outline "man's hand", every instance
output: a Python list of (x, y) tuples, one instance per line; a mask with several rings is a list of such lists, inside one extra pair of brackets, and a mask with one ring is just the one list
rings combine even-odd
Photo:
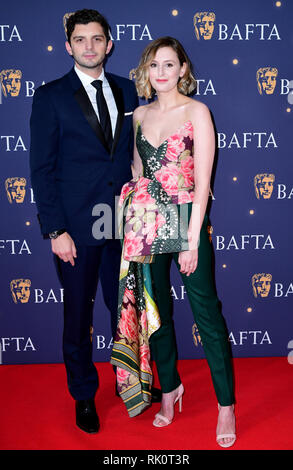
[(65, 232), (59, 236), (55, 239), (51, 239), (51, 244), (53, 253), (55, 254), (61, 259), (65, 262), (70, 262), (73, 267), (75, 264), (74, 260), (77, 256), (76, 248), (74, 242), (70, 236), (67, 232)]
[(180, 265), (180, 272), (185, 274), (188, 276), (195, 271), (198, 261), (198, 249), (194, 249), (196, 250), (184, 251), (179, 253), (178, 261)]

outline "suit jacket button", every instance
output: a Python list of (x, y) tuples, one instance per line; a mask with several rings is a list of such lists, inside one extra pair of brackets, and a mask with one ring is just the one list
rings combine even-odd
[(112, 180), (111, 182), (110, 180), (108, 183), (109, 186), (112, 186), (113, 184)]

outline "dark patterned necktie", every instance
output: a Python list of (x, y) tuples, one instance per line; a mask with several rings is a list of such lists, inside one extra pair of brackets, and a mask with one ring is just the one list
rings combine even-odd
[(108, 107), (103, 93), (102, 86), (102, 80), (96, 80), (90, 83), (97, 89), (96, 98), (99, 115), (100, 123), (107, 143), (110, 150), (112, 147), (113, 140), (111, 122)]

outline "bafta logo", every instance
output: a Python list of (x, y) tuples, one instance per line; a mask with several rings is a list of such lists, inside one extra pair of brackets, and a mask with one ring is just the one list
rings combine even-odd
[(131, 80), (135, 80), (136, 78), (136, 69), (134, 68), (130, 70), (129, 75), (129, 79)]
[(70, 13), (65, 13), (63, 17), (63, 24), (66, 37), (67, 35), (67, 22), (68, 18), (75, 12), (68, 12)]
[(21, 303), (27, 303), (29, 299), (30, 295), (30, 291), (31, 281), (28, 279), (15, 279), (10, 282), (10, 287), (12, 295), (13, 300), (16, 304), (20, 302)]
[(200, 40), (201, 38), (205, 40), (210, 40), (213, 34), (214, 30), (215, 17), (215, 13), (211, 12), (197, 12), (194, 16), (193, 22), (194, 24), (195, 32), (197, 40)]
[(256, 78), (257, 80), (258, 90), (261, 95), (264, 94), (270, 95), (274, 93), (275, 88), (276, 84), (276, 80), (278, 73), (278, 72), (277, 68), (273, 67), (262, 67), (257, 70)]
[(14, 97), (18, 96), (20, 91), (21, 85), (22, 72), (20, 70), (14, 69), (8, 69), (6, 70), (2, 70), (0, 73), (0, 78), (2, 91), (5, 97), (9, 96)]
[(197, 325), (194, 323), (192, 327), (192, 334), (194, 343), (196, 347), (198, 347), (200, 343), (202, 345), (201, 337), (200, 337)]
[(267, 273), (257, 273), (252, 276), (252, 281), (253, 293), (255, 298), (261, 297), (262, 298), (267, 297), (270, 291), (272, 278), (272, 275)]
[(15, 204), (23, 203), (26, 191), (26, 179), (22, 177), (10, 177), (12, 178), (7, 178), (5, 181), (5, 187), (7, 195), (8, 200), (10, 204), (17, 203)]
[(255, 192), (257, 199), (270, 199), (273, 191), (274, 186), (275, 176), (274, 174), (264, 173), (262, 174), (257, 174), (254, 178), (254, 184)]

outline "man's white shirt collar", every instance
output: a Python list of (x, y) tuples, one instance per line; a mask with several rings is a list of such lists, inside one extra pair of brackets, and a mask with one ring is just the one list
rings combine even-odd
[[(106, 77), (103, 69), (98, 79), (103, 81), (103, 91), (107, 104), (109, 111), (111, 122), (112, 129), (112, 133), (114, 134), (113, 130), (115, 130), (117, 121), (118, 112), (115, 100), (109, 83)], [(74, 67), (75, 71), (79, 78), (86, 92), (96, 114), (99, 119), (99, 114), (97, 106), (96, 95), (96, 90), (92, 84), (91, 84), (95, 79), (79, 69), (75, 65)]]
[[(89, 86), (95, 79), (77, 68), (76, 64), (74, 67), (76, 73), (80, 79), (82, 83), (85, 88)], [(98, 80), (100, 80), (103, 82), (103, 86), (104, 86), (108, 84), (107, 80), (105, 76), (104, 69), (102, 69), (102, 71), (99, 77), (98, 76)]]

